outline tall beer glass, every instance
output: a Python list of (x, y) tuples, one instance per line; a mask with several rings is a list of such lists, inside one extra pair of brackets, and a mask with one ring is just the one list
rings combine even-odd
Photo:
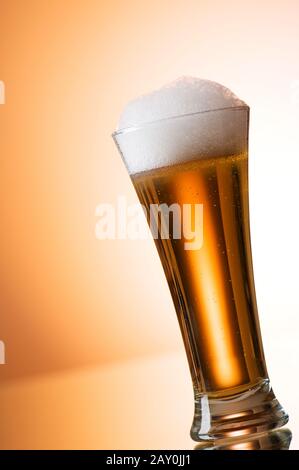
[[(114, 132), (113, 137), (128, 168), (140, 201), (148, 210), (152, 204), (180, 204), (201, 204), (203, 208), (203, 241), (199, 249), (185, 250), (185, 238), (158, 236), (155, 242), (166, 276), (174, 303), (187, 355), (194, 388), (195, 410), (190, 436), (196, 441), (220, 439), (269, 430), (287, 423), (288, 417), (275, 397), (269, 381), (264, 355), (259, 323), (254, 283), (250, 238), (248, 186), (248, 135), (249, 109), (246, 105), (177, 116)], [(144, 171), (135, 171), (130, 163), (132, 154), (138, 152), (140, 161), (145, 161)], [(153, 154), (157, 155), (153, 167), (148, 168)], [(185, 144), (191, 137), (192, 145)]]

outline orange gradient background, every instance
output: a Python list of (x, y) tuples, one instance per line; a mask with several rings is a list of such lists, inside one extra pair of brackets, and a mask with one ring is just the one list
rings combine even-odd
[[(0, 79), (5, 83), (6, 103), (0, 106), (0, 177), (1, 239), (0, 290), (0, 340), (5, 341), (7, 365), (0, 367), (0, 444), (1, 448), (114, 448), (189, 445), (188, 434), (192, 411), (192, 391), (178, 325), (164, 275), (152, 241), (109, 240), (101, 241), (95, 238), (95, 207), (102, 202), (116, 203), (118, 195), (126, 195), (130, 203), (137, 201), (131, 182), (111, 137), (121, 111), (128, 100), (183, 75), (201, 76), (225, 84), (251, 106), (250, 151), (251, 224), (256, 284), (264, 343), (269, 370), (277, 395), (291, 415), (292, 400), (287, 394), (289, 377), (295, 366), (294, 358), (299, 354), (297, 342), (299, 301), (297, 297), (298, 241), (297, 203), (298, 199), (299, 37), (298, 29), (299, 5), (296, 0), (252, 2), (192, 0), (137, 1), (65, 0), (0, 0)], [(173, 384), (177, 400), (187, 401), (187, 411), (176, 421), (183, 440), (162, 436), (163, 423), (170, 417), (161, 411), (167, 398), (167, 383)], [(161, 389), (155, 388), (156, 406), (147, 416), (148, 434), (136, 432), (142, 425), (142, 403), (137, 392), (151, 385), (150, 373)], [(116, 390), (125, 390), (127, 410), (115, 407)], [(116, 419), (126, 420), (125, 432), (115, 432), (111, 423)], [(160, 370), (148, 365), (161, 356)], [(176, 378), (174, 371), (172, 352), (178, 356)], [(57, 421), (64, 431), (58, 438), (55, 430)], [(93, 421), (93, 410), (100, 406), (98, 420)], [(132, 367), (137, 361), (138, 367), (134, 373), (120, 367)], [(130, 388), (135, 380), (137, 384), (133, 395)], [(299, 416), (297, 407), (292, 416)]]

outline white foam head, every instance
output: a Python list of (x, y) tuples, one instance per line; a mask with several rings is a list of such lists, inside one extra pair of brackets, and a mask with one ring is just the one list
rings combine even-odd
[(244, 108), (248, 110), (248, 106), (227, 88), (213, 81), (189, 77), (183, 77), (149, 94), (140, 97), (128, 103), (121, 115), (115, 137), (128, 169), (131, 174), (195, 159), (237, 154), (244, 150), (244, 146), (247, 142), (247, 124), (248, 112), (244, 112)]

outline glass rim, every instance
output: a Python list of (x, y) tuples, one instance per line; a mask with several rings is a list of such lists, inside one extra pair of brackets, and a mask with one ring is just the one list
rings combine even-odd
[(242, 105), (238, 106), (234, 106), (204, 110), (187, 113), (171, 116), (150, 121), (144, 123), (136, 126), (130, 126), (115, 130), (111, 135), (113, 139), (114, 139), (120, 135), (139, 130), (152, 126), (157, 123), (166, 122), (183, 118), (209, 113), (222, 111), (233, 110), (247, 110), (249, 113), (250, 107), (247, 105)]

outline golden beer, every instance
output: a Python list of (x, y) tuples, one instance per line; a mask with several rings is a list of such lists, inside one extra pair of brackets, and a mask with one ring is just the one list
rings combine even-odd
[(132, 179), (141, 203), (150, 211), (150, 205), (166, 203), (169, 207), (175, 203), (181, 205), (198, 203), (203, 205), (203, 246), (197, 250), (185, 250), (185, 238), (173, 239), (171, 232), (171, 225), (169, 239), (156, 238), (156, 244), (178, 314), (187, 353), (193, 367), (193, 379), (197, 393), (207, 392), (211, 395), (222, 396), (256, 385), (267, 374), (261, 342), (254, 288), (249, 232), (247, 154), (237, 156), (219, 157), (212, 159), (200, 159), (192, 162), (132, 175)]

